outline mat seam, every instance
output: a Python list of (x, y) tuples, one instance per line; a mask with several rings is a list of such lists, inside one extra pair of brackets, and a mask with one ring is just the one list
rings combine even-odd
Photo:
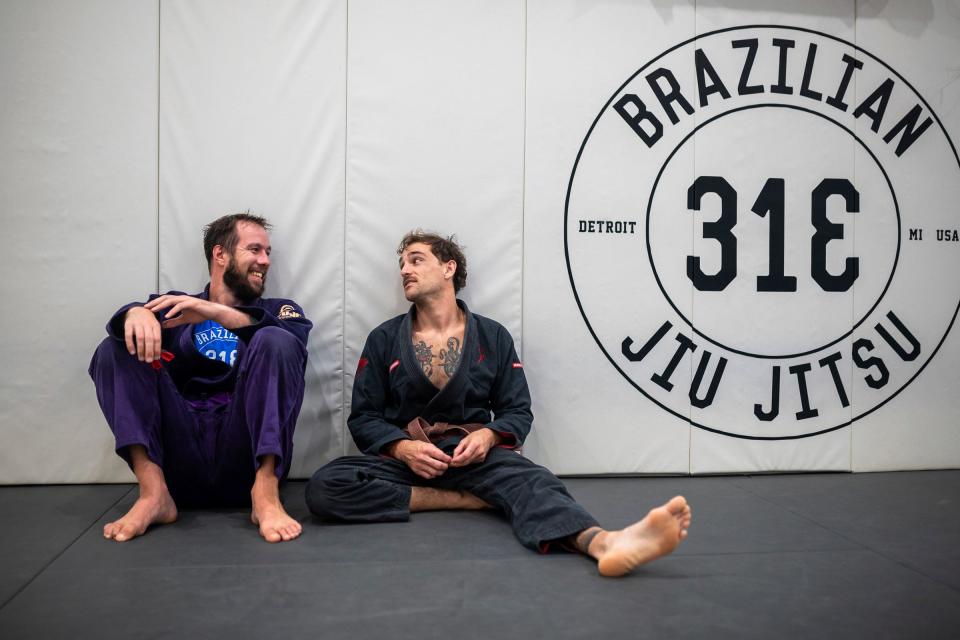
[(845, 534), (835, 530), (816, 520), (787, 506), (780, 504), (765, 496), (755, 492), (748, 488), (731, 481), (733, 485), (768, 504), (775, 506), (791, 514), (817, 526), (837, 536), (846, 541), (872, 553), (909, 571), (936, 583), (954, 592), (960, 592), (960, 588), (945, 582), (935, 576), (929, 575), (923, 571), (902, 561), (888, 555), (868, 544), (854, 539)]
[(527, 128), (528, 110), (529, 41), (529, 12), (528, 1), (524, 0), (523, 5), (523, 103), (522, 122), (521, 181), (520, 216), (520, 246), (521, 250), (520, 267), (521, 272), (520, 285), (520, 357), (522, 362), (526, 344), (525, 317), (526, 247), (526, 236), (525, 232), (526, 218), (526, 179), (527, 157), (527, 144), (528, 132)]
[(349, 86), (350, 64), (349, 60), (350, 4), (348, 0), (344, 4), (344, 148), (343, 200), (342, 219), (342, 272), (340, 340), (341, 369), (340, 378), (340, 447), (342, 456), (348, 454), (348, 442), (349, 430), (347, 422), (349, 415), (347, 411), (346, 385), (348, 372), (347, 358), (347, 334), (346, 327), (348, 311), (347, 292), (347, 277), (348, 262), (347, 258), (348, 244), (349, 175), (349, 156), (350, 152), (349, 139)]
[(10, 597), (0, 604), (0, 612), (21, 594), (25, 590), (43, 573), (93, 527), (112, 509), (128, 496), (137, 486), (133, 485), (100, 513), (95, 519), (48, 561), (24, 584), (13, 593)]

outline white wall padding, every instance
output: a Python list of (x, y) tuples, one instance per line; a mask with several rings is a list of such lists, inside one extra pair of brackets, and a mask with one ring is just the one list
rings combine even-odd
[[(651, 300), (644, 291), (654, 285), (629, 265), (645, 254), (641, 233), (612, 235), (578, 233), (580, 220), (638, 218), (640, 200), (632, 195), (615, 196), (610, 183), (639, 184), (630, 172), (639, 150), (627, 136), (611, 137), (622, 144), (603, 159), (589, 147), (573, 181), (576, 191), (564, 225), (565, 200), (575, 161), (588, 130), (609, 97), (651, 54), (690, 37), (694, 27), (693, 3), (606, 3), (588, 8), (584, 3), (541, 0), (528, 3), (527, 106), (527, 139), (524, 286), (525, 368), (533, 392), (536, 423), (527, 454), (560, 473), (631, 472), (687, 473), (689, 466), (689, 405), (678, 408), (681, 419), (665, 412), (632, 387), (608, 361), (591, 334), (573, 296), (564, 249), (569, 248), (569, 267), (584, 311), (596, 333), (622, 337), (637, 330), (630, 317), (654, 317), (646, 309)], [(608, 343), (605, 350), (620, 368), (627, 366)], [(689, 367), (677, 377), (689, 378)]]
[(408, 308), (400, 287), (395, 249), (402, 235), (416, 226), (458, 236), (469, 258), (469, 282), (462, 296), (474, 311), (502, 322), (516, 339), (530, 384), (536, 420), (523, 454), (563, 474), (710, 473), (918, 469), (960, 466), (960, 330), (954, 325), (960, 302), (960, 81), (960, 8), (955, 0), (233, 0), (9, 0), (0, 4), (0, 209), (11, 259), (3, 283), (0, 483), (130, 481), (95, 401), (86, 366), (113, 309), (158, 289), (200, 290), (207, 279), (200, 230), (216, 216), (248, 209), (273, 221), (273, 262), (267, 292), (299, 300), (315, 324), (291, 476), (302, 479), (333, 457), (355, 451), (346, 424), (357, 357), (371, 328)]
[(0, 3), (0, 174), (0, 204), (6, 253), (0, 335), (4, 362), (0, 398), (0, 482), (39, 483), (98, 481), (126, 477), (125, 465), (116, 457), (86, 369), (114, 306), (156, 286), (157, 56), (157, 3), (149, 0), (53, 1), (13, 0)]
[[(922, 343), (919, 358), (906, 363), (881, 339), (874, 339), (877, 354), (886, 362), (891, 377), (887, 387), (877, 390), (866, 388), (852, 399), (855, 415), (872, 409), (878, 397), (889, 398), (885, 405), (852, 425), (853, 471), (955, 467), (960, 465), (960, 397), (957, 372), (960, 361), (960, 333), (955, 321), (960, 293), (960, 242), (954, 241), (960, 222), (960, 168), (955, 148), (960, 142), (960, 85), (957, 81), (956, 61), (960, 58), (960, 4), (948, 1), (914, 3), (903, 0), (889, 3), (858, 2), (857, 44), (884, 60), (899, 76), (875, 63), (863, 69), (870, 72), (857, 85), (858, 99), (862, 99), (887, 77), (895, 79), (896, 87), (887, 109), (894, 117), (922, 99), (924, 112), (938, 117), (913, 147), (899, 158), (890, 153), (883, 159), (898, 194), (903, 222), (901, 255), (889, 296), (883, 300)], [(922, 229), (923, 241), (909, 241), (909, 228)], [(869, 137), (869, 121), (860, 126)], [(944, 338), (950, 321), (954, 327)], [(858, 225), (857, 241), (863, 236)]]
[[(823, 178), (854, 179), (858, 154), (867, 155), (851, 134), (840, 129), (840, 111), (800, 95), (809, 43), (815, 43), (821, 64), (814, 68), (818, 88), (839, 85), (845, 66), (827, 63), (853, 50), (819, 33), (854, 41), (854, 1), (809, 3), (782, 2), (769, 13), (759, 1), (730, 6), (712, 5), (698, 9), (696, 47), (703, 51), (732, 94), (728, 101), (713, 93), (705, 107), (696, 102), (695, 121), (702, 126), (693, 140), (696, 176), (721, 175), (736, 189), (739, 205), (735, 233), (738, 241), (736, 278), (721, 292), (693, 290), (692, 315), (701, 353), (708, 350), (727, 360), (721, 385), (711, 406), (692, 411), (693, 422), (732, 435), (720, 435), (706, 429), (694, 429), (691, 445), (691, 472), (700, 473), (765, 470), (850, 470), (850, 429), (836, 428), (851, 421), (851, 373), (849, 332), (855, 315), (855, 289), (825, 291), (811, 276), (811, 193)], [(783, 272), (793, 278), (795, 291), (761, 291), (757, 278), (770, 273), (771, 251), (780, 241), (770, 239), (773, 212), (760, 216), (751, 211), (769, 179), (783, 179)], [(845, 218), (835, 197), (829, 201), (829, 220), (844, 224), (844, 235), (828, 244), (827, 265), (830, 274), (843, 271), (845, 257), (853, 253), (855, 219)], [(720, 203), (707, 197), (693, 235), (696, 255), (702, 256), (706, 273), (719, 267), (718, 243), (704, 236), (702, 224), (716, 218)], [(738, 84), (749, 49), (732, 44), (755, 39), (758, 45), (748, 84), (765, 87), (763, 92), (741, 96)], [(817, 364), (824, 356), (836, 353), (847, 354), (834, 364), (848, 397), (846, 405), (839, 399), (831, 370)], [(774, 370), (779, 370), (779, 414), (762, 421), (755, 411), (771, 413)], [(731, 30), (707, 37), (703, 34), (757, 22), (788, 27)], [(780, 90), (781, 51), (773, 41), (790, 42)], [(880, 269), (865, 269), (858, 284)], [(691, 58), (692, 46), (676, 52)], [(799, 376), (806, 387), (806, 411)], [(863, 191), (865, 201), (872, 192), (872, 185)]]
[(346, 50), (346, 0), (261, 2), (193, 2), (166, 0), (161, 5), (160, 168), (160, 289), (200, 290), (207, 280), (201, 240), (202, 226), (219, 215), (248, 210), (267, 217), (275, 225), (271, 237), (273, 252), (267, 294), (295, 298), (315, 325), (310, 336), (306, 394), (297, 427), (292, 477), (306, 477), (323, 461), (342, 451), (342, 376), (344, 142)]
[(354, 370), (368, 332), (387, 318), (407, 310), (400, 286), (395, 249), (404, 233), (418, 226), (457, 236), (466, 249), (469, 278), (462, 296), (475, 312), (497, 319), (511, 331), (520, 349), (521, 305), (523, 150), (523, 4), (516, 0), (479, 1), (417, 0), (398, 4), (364, 0), (351, 2), (349, 19), (348, 150), (347, 164), (345, 374), (348, 400)]

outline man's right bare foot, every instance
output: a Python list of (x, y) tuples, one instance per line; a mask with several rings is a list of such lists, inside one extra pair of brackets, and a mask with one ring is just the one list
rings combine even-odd
[(169, 493), (165, 490), (147, 495), (141, 495), (128, 512), (121, 518), (104, 526), (103, 533), (104, 537), (119, 542), (123, 542), (144, 534), (151, 525), (158, 524), (167, 524), (175, 522), (178, 516), (176, 505)]
[(687, 537), (692, 515), (690, 507), (682, 496), (677, 496), (661, 506), (653, 509), (642, 520), (619, 531), (607, 531), (594, 528), (582, 532), (577, 539), (578, 543), (586, 540), (587, 546), (586, 552), (597, 560), (600, 574), (609, 577), (623, 576), (639, 566), (670, 553)]

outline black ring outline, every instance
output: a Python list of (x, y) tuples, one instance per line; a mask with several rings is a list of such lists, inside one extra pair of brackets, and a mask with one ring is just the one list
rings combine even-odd
[(935, 112), (921, 95), (902, 75), (871, 53), (838, 37), (807, 28), (782, 25), (755, 24), (723, 28), (692, 37), (664, 51), (632, 74), (613, 94), (604, 105), (591, 125), (578, 151), (568, 184), (564, 207), (564, 253), (569, 279), (575, 300), (590, 333), (606, 358), (623, 377), (636, 389), (662, 409), (695, 427), (718, 434), (746, 440), (795, 440), (825, 434), (845, 427), (879, 409), (898, 395), (917, 378), (936, 355), (952, 329), (960, 309), (960, 301), (942, 338), (926, 360), (908, 381), (892, 394), (870, 409), (836, 426), (810, 433), (785, 436), (755, 436), (726, 432), (694, 421), (691, 416), (684, 416), (663, 405), (640, 387), (619, 367), (603, 346), (587, 318), (576, 290), (569, 258), (569, 244), (567, 238), (569, 200), (576, 171), (586, 143), (600, 119), (616, 96), (642, 71), (666, 55), (697, 40), (727, 32), (751, 29), (780, 29), (812, 34), (844, 44), (868, 56), (886, 68), (905, 84), (924, 105), (937, 124), (948, 143), (960, 169), (960, 155)]
[[(732, 353), (759, 359), (789, 359), (803, 357), (831, 347), (852, 334), (874, 311), (887, 292), (894, 276), (899, 259), (901, 244), (901, 221), (899, 205), (894, 188), (886, 171), (875, 155), (864, 142), (845, 126), (825, 115), (802, 106), (774, 103), (761, 103), (734, 108), (712, 117), (698, 125), (680, 141), (674, 150), (668, 155), (653, 184), (647, 206), (646, 235), (647, 252), (654, 277), (664, 297), (677, 314), (692, 331), (709, 342)], [(823, 346), (800, 353), (785, 355), (766, 355), (750, 353), (728, 347), (697, 329), (675, 305), (662, 283), (653, 260), (650, 239), (650, 214), (652, 203), (660, 178), (675, 154), (698, 130), (718, 119), (733, 113), (750, 109), (766, 107), (786, 108), (809, 113), (818, 116), (844, 130), (865, 149), (880, 169), (885, 179), (893, 199), (897, 221), (897, 243), (893, 267), (880, 295), (867, 312), (844, 334)]]

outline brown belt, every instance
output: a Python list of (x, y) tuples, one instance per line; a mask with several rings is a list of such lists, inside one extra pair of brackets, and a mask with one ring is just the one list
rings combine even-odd
[(464, 424), (460, 425), (442, 422), (437, 422), (432, 425), (419, 416), (410, 421), (404, 431), (414, 439), (435, 444), (446, 437), (459, 434), (466, 435), (485, 427), (485, 424), (473, 423)]

